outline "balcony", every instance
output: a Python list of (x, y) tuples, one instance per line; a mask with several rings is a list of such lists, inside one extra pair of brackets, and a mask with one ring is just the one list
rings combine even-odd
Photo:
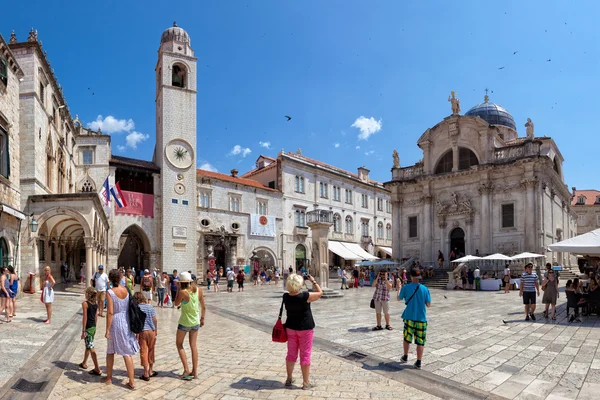
[(371, 236), (367, 236), (363, 235), (361, 238), (361, 243), (366, 244), (371, 244), (373, 241)]
[(294, 234), (297, 235), (307, 236), (309, 228), (307, 227), (296, 226), (294, 229)]
[(414, 179), (418, 177), (423, 175), (423, 163), (418, 163), (413, 166), (406, 167), (402, 168), (394, 168), (392, 171), (392, 179), (395, 181), (399, 180), (401, 181)]
[(529, 141), (526, 141), (521, 143), (514, 145), (502, 147), (494, 150), (494, 160), (496, 163), (501, 162), (509, 162), (521, 158), (529, 156), (535, 156), (540, 154), (541, 147), (541, 143)]
[(333, 224), (333, 211), (327, 210), (314, 210), (306, 213), (307, 224), (309, 225), (313, 223), (320, 223)]

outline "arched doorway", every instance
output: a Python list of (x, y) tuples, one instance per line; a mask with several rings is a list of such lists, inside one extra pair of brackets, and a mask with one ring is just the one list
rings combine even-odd
[(144, 269), (149, 268), (149, 251), (150, 251), (148, 239), (143, 231), (137, 225), (133, 225), (124, 230), (119, 240), (119, 245), (118, 266), (123, 266), (126, 268), (135, 268), (136, 272)]
[(296, 247), (295, 251), (296, 271), (298, 271), (305, 267), (308, 269), (308, 264), (306, 256), (306, 248), (303, 244), (298, 244)]
[(450, 253), (453, 249), (457, 258), (461, 255), (465, 255), (465, 231), (461, 228), (458, 227), (453, 229), (450, 233)]
[(9, 254), (8, 245), (4, 237), (0, 237), (0, 266), (8, 266), (10, 262), (9, 258)]
[(217, 272), (221, 267), (223, 270), (222, 272), (224, 277), (226, 276), (226, 255), (227, 253), (226, 248), (222, 243), (218, 243), (220, 244), (215, 245), (214, 250), (215, 261), (215, 265)]
[(259, 257), (259, 262), (260, 268), (267, 267), (273, 267), (275, 264), (275, 260), (272, 254), (268, 251), (264, 249), (257, 249), (256, 252), (256, 256)]

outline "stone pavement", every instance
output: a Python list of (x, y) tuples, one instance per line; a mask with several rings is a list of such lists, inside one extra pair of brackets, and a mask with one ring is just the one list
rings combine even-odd
[[(81, 302), (77, 288), (71, 288), (66, 292), (57, 290), (55, 296), (54, 311), (51, 325), (44, 324), (46, 317), (45, 305), (39, 301), (40, 293), (34, 294), (25, 294), (17, 300), (17, 315), (11, 323), (1, 323), (0, 328), (0, 350), (1, 355), (0, 378), (0, 388), (8, 382), (46, 343), (52, 337), (66, 324), (80, 307)], [(1, 318), (4, 322), (4, 313)]]
[[(566, 318), (564, 293), (560, 294), (557, 321), (553, 322), (544, 319), (541, 314), (543, 307), (538, 297), (537, 322), (525, 322), (522, 303), (516, 291), (509, 293), (432, 290), (432, 305), (428, 312), (428, 340), (420, 376), (432, 379), (445, 377), (447, 385), (458, 384), (480, 389), (488, 393), (512, 399), (596, 399), (600, 397), (600, 317), (582, 317), (582, 323), (569, 323)], [(369, 329), (375, 325), (375, 315), (368, 305), (373, 292), (371, 288), (343, 290), (344, 298), (318, 300), (312, 308), (316, 323), (315, 337), (329, 342), (331, 346), (339, 346), (373, 356), (390, 363), (397, 362), (402, 355), (402, 329), (400, 316), (404, 305), (394, 300), (389, 306), (395, 331), (373, 332)], [(241, 315), (252, 321), (272, 321), (278, 310), (282, 290), (273, 286), (248, 287), (246, 293), (212, 293), (207, 296), (209, 305)], [(332, 280), (330, 286), (337, 289), (336, 281)], [(414, 361), (414, 348), (410, 356)], [(395, 374), (402, 376), (408, 371)]]
[[(188, 382), (179, 380), (176, 376), (183, 371), (175, 347), (175, 335), (179, 310), (157, 308), (159, 329), (155, 368), (160, 374), (149, 382), (136, 379), (136, 391), (131, 391), (123, 385), (127, 381), (123, 357), (115, 357), (114, 385), (110, 386), (99, 383), (99, 378), (91, 376), (77, 366), (82, 360), (84, 348), (81, 340), (48, 398), (53, 399), (173, 399), (177, 398), (218, 399), (246, 399), (250, 398), (287, 399), (315, 399), (335, 397), (348, 399), (391, 398), (432, 399), (438, 398), (419, 391), (374, 372), (366, 371), (358, 366), (319, 350), (313, 350), (311, 373), (317, 386), (314, 391), (301, 391), (301, 376), (299, 366), (294, 373), (300, 385), (290, 389), (284, 389), (286, 345), (273, 343), (269, 334), (215, 314), (209, 311), (206, 316), (206, 325), (200, 331), (198, 345), (200, 359), (198, 380)], [(105, 320), (101, 318), (96, 343), (96, 350), (100, 356), (100, 362), (104, 372), (106, 343), (104, 338)], [(142, 372), (138, 356), (134, 358), (137, 378)], [(88, 367), (93, 365), (90, 359)], [(186, 344), (186, 351), (190, 354)]]

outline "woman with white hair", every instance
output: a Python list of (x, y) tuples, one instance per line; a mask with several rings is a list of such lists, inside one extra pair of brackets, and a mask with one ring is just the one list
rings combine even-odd
[(307, 291), (301, 291), (304, 284), (304, 278), (296, 274), (292, 274), (287, 278), (286, 288), (288, 292), (283, 295), (283, 304), (285, 305), (287, 317), (285, 324), (288, 341), (287, 342), (287, 350), (286, 362), (287, 378), (284, 385), (290, 387), (294, 381), (292, 377), (295, 364), (300, 352), (300, 362), (303, 379), (303, 390), (312, 389), (315, 385), (309, 382), (310, 364), (315, 323), (312, 315), (310, 303), (319, 299), (323, 293), (321, 288), (312, 276), (308, 275), (306, 277), (312, 284), (315, 291), (311, 293)]

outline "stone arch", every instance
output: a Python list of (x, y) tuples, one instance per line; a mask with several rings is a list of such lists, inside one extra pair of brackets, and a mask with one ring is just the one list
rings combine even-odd
[(480, 161), (476, 151), (468, 145), (458, 147), (459, 155), (459, 161), (458, 170), (463, 170), (468, 169), (472, 166), (479, 165)]
[(183, 62), (178, 60), (171, 65), (171, 86), (183, 88), (187, 88), (188, 86), (189, 67)]
[(440, 156), (436, 162), (434, 172), (435, 174), (439, 174), (448, 173), (452, 171), (453, 165), (453, 150), (449, 149)]
[[(47, 221), (54, 217), (60, 216), (64, 215), (72, 218), (78, 222), (82, 227), (84, 232), (84, 236), (88, 237), (92, 237), (92, 230), (89, 223), (83, 215), (76, 211), (68, 207), (61, 206), (48, 209), (39, 215), (38, 220), (38, 225), (40, 226), (40, 230), (42, 229)], [(34, 232), (31, 234), (37, 236)]]
[[(262, 246), (254, 249), (256, 251), (256, 255), (260, 257), (259, 262), (261, 267), (266, 266), (271, 267), (269, 266), (273, 266), (277, 264), (277, 259), (275, 254), (271, 249), (267, 247)], [(264, 254), (265, 255), (267, 255), (268, 260), (265, 260)]]
[(137, 224), (131, 224), (125, 228), (119, 233), (118, 240), (118, 251), (117, 266), (134, 267), (138, 270), (141, 268), (146, 269), (150, 267), (150, 262), (149, 257), (151, 249), (151, 245), (150, 240), (142, 227)]

